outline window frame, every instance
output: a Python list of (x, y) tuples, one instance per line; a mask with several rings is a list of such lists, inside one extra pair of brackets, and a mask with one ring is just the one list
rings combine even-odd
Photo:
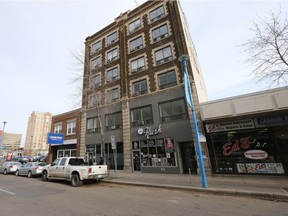
[[(102, 48), (102, 41), (100, 40), (98, 41), (96, 41), (96, 42), (92, 44), (91, 49), (92, 53), (95, 53), (101, 50)], [(95, 45), (99, 44), (99, 47)]]
[[(146, 69), (145, 64), (145, 57), (144, 55), (142, 56), (137, 58), (130, 61), (131, 69), (131, 73), (133, 74), (137, 72), (140, 72)], [(144, 59), (143, 60), (143, 67), (142, 64), (141, 65), (141, 67), (139, 67), (139, 59), (140, 60)], [(135, 63), (136, 61), (137, 67), (135, 68), (133, 68), (134, 61)], [(140, 64), (141, 63), (142, 63), (141, 61)]]
[[(153, 43), (154, 42), (155, 42), (163, 39), (168, 37), (169, 35), (169, 31), (168, 24), (166, 23), (162, 25), (157, 27), (157, 28), (152, 29), (151, 34)], [(166, 32), (162, 34), (161, 33), (161, 27), (162, 29), (165, 25), (166, 29)], [(154, 32), (157, 32), (155, 31), (159, 31), (159, 36), (155, 37), (154, 36)]]
[[(131, 34), (140, 29), (141, 29), (142, 25), (141, 18), (139, 18), (137, 19), (132, 22), (128, 24), (128, 30), (129, 34)], [(135, 22), (139, 21), (139, 24), (136, 25), (135, 23), (137, 23)], [(132, 24), (133, 26), (131, 29)]]
[[(92, 59), (91, 60), (91, 69), (96, 69), (102, 66), (101, 56), (100, 55), (96, 57)], [(93, 63), (95, 60), (95, 64)], [(99, 63), (98, 62), (99, 59)], [(97, 62), (98, 64), (96, 64)]]
[[(134, 82), (132, 82), (132, 95), (135, 96), (144, 95), (148, 93), (148, 83), (146, 77), (145, 79), (141, 79)], [(139, 91), (135, 91), (135, 85), (139, 85)], [(143, 85), (145, 81), (146, 89), (146, 90), (144, 89), (143, 91), (142, 88), (142, 83)]]
[[(141, 35), (129, 41), (129, 44), (130, 52), (134, 52), (143, 48), (144, 46), (144, 40), (143, 35)], [(138, 45), (139, 39), (141, 39), (141, 43), (143, 44)], [(134, 44), (135, 42), (135, 46)]]
[(66, 134), (68, 135), (72, 135), (76, 134), (76, 119), (72, 120), (67, 121), (67, 130)]
[[(166, 72), (162, 73), (161, 73), (157, 75), (158, 87), (161, 90), (175, 86), (177, 86), (177, 78), (176, 71), (173, 69)], [(173, 73), (174, 71), (174, 75), (175, 79), (173, 82), (168, 82), (164, 84), (161, 85), (160, 83), (160, 79), (161, 77), (166, 75), (169, 76), (169, 74)]]
[[(106, 54), (107, 58), (107, 63), (117, 60), (119, 58), (118, 55), (118, 48), (115, 48), (106, 52), (108, 53)], [(110, 53), (112, 55), (110, 59), (109, 57)], [(113, 55), (116, 53), (116, 56)]]
[[(118, 39), (118, 31), (114, 31), (113, 33), (109, 34), (106, 38), (107, 42), (107, 46), (112, 44), (116, 42)], [(115, 34), (115, 38), (114, 36)]]
[[(116, 112), (114, 113), (113, 113), (105, 115), (105, 126), (107, 131), (111, 130), (120, 129), (122, 128), (123, 121), (122, 118), (122, 112)], [(117, 121), (120, 120), (119, 122)], [(120, 119), (117, 119), (118, 118)]]
[[(167, 62), (169, 62), (173, 60), (173, 54), (171, 45), (169, 45), (154, 51), (154, 55), (156, 66), (163, 64)], [(169, 55), (170, 54), (169, 56), (165, 56), (168, 54), (165, 54), (165, 50), (168, 49), (168, 47), (170, 51)], [(157, 60), (157, 59), (160, 54), (161, 51), (161, 56), (162, 58)]]
[[(165, 7), (166, 6), (162, 5), (158, 7), (149, 12), (149, 18), (150, 22), (153, 22), (158, 20), (165, 16)], [(159, 14), (159, 13), (162, 9), (163, 7), (163, 13)], [(153, 17), (152, 19), (152, 15), (153, 13)], [(154, 15), (155, 12), (155, 17)]]
[[(130, 111), (130, 115), (131, 123), (132, 127), (140, 126), (142, 125), (153, 124), (153, 113), (152, 106), (150, 105), (142, 107), (140, 107), (131, 109)], [(149, 109), (150, 114), (151, 118), (145, 118), (144, 114), (142, 113), (146, 110), (144, 109)], [(134, 119), (134, 112), (139, 112), (140, 114), (140, 118)]]
[[(169, 122), (173, 121), (186, 119), (188, 118), (188, 114), (185, 102), (186, 101), (182, 98), (178, 99), (169, 101), (162, 102), (158, 104), (160, 121), (163, 123), (165, 122)], [(175, 114), (175, 110), (180, 109), (176, 107), (173, 107), (177, 105), (176, 103), (181, 103), (181, 109), (183, 109), (183, 111), (178, 113), (176, 112)], [(166, 109), (169, 108), (166, 111), (164, 110), (165, 106), (164, 108), (165, 105), (166, 107)], [(167, 107), (168, 106), (170, 106), (171, 107)], [(164, 115), (164, 111), (165, 113)], [(170, 112), (172, 113), (169, 113)]]
[[(106, 78), (107, 82), (110, 82), (115, 81), (119, 79), (119, 67), (117, 66), (115, 67), (114, 67), (110, 69), (107, 70), (106, 74)], [(116, 70), (117, 76), (113, 76), (113, 75)], [(112, 75), (110, 78), (109, 74), (112, 73)]]
[(63, 128), (62, 123), (62, 122), (58, 123), (55, 123), (54, 126), (54, 133), (62, 133)]

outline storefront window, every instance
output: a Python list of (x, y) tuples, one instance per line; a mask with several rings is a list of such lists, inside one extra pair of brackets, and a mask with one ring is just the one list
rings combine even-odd
[(211, 152), (213, 156), (212, 159), (215, 161), (212, 161), (213, 167), (215, 173), (224, 173), (247, 174), (284, 174), (283, 166), (279, 158), (279, 152), (275, 146), (276, 143), (272, 140), (267, 127), (262, 129), (246, 131), (231, 131), (220, 133), (215, 133), (210, 135), (213, 152)]
[[(167, 138), (163, 139), (156, 139), (142, 140), (140, 141), (141, 161), (141, 166), (176, 166), (175, 149), (174, 140), (170, 138)], [(135, 143), (139, 143), (137, 141), (133, 141), (132, 144), (132, 148), (135, 148)]]

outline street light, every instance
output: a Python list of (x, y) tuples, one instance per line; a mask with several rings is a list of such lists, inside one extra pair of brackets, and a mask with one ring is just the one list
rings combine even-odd
[(197, 151), (199, 160), (200, 169), (202, 180), (202, 184), (203, 188), (207, 188), (208, 187), (207, 182), (203, 159), (202, 150), (199, 138), (199, 134), (197, 122), (194, 105), (191, 87), (190, 88), (190, 83), (188, 73), (187, 64), (187, 60), (189, 60), (189, 55), (181, 55), (178, 60), (182, 63), (184, 72), (184, 77), (185, 91), (186, 99), (192, 110), (192, 115), (194, 128), (195, 134), (195, 139), (197, 147)]
[(2, 150), (2, 145), (4, 137), (5, 126), (7, 122), (5, 120), (3, 123), (2, 135), (0, 141), (0, 150)]

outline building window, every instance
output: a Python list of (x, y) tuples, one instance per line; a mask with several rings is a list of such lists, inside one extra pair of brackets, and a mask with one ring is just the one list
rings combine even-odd
[(159, 104), (159, 106), (161, 122), (167, 122), (175, 120), (183, 119), (187, 119), (187, 112), (185, 107), (185, 103), (183, 99), (180, 100), (172, 101)]
[(134, 33), (132, 32), (136, 31), (141, 28), (141, 19), (140, 18), (136, 20), (131, 23), (130, 22), (128, 29), (129, 27), (129, 33)]
[(172, 54), (171, 47), (169, 46), (167, 47), (166, 47), (156, 51), (155, 54), (156, 65), (159, 65), (172, 60)]
[(119, 113), (115, 113), (111, 114), (105, 116), (106, 120), (106, 130), (113, 130), (122, 128), (122, 114), (120, 111)]
[(119, 91), (117, 87), (116, 89), (114, 89), (107, 91), (107, 97), (108, 103), (115, 102), (119, 100)]
[(168, 27), (166, 23), (165, 25), (161, 25), (163, 26), (157, 28), (152, 31), (152, 35), (153, 39), (154, 42), (162, 39), (168, 37)]
[[(151, 166), (156, 167), (167, 166), (171, 167), (172, 166), (176, 166), (176, 157), (174, 139), (168, 137), (163, 139), (158, 139), (140, 140), (141, 161), (141, 165), (144, 166)], [(138, 149), (139, 148), (136, 144), (139, 142), (135, 141), (133, 142), (132, 143), (132, 149), (134, 150), (136, 145)]]
[(119, 79), (119, 76), (118, 67), (116, 67), (112, 69), (107, 71), (107, 82), (111, 82)]
[(153, 123), (152, 108), (151, 106), (146, 106), (148, 107), (143, 107), (131, 110), (131, 122), (132, 126), (138, 126), (142, 125), (151, 124)]
[(168, 88), (174, 86), (176, 86), (177, 85), (176, 74), (174, 70), (158, 75), (158, 84), (160, 89), (163, 89)]
[(101, 41), (99, 41), (93, 44), (92, 45), (92, 53), (94, 53), (100, 50), (101, 50), (102, 46)]
[(99, 130), (99, 121), (98, 117), (95, 117), (87, 119), (87, 133), (91, 133), (98, 132)]
[(54, 133), (62, 133), (62, 123), (56, 123), (54, 127)]
[(138, 81), (132, 84), (133, 86), (133, 96), (135, 96), (142, 95), (147, 93), (147, 81), (146, 79), (144, 80)]
[(117, 48), (112, 50), (108, 52), (107, 53), (107, 61), (110, 62), (115, 60), (118, 59), (118, 49)]
[(130, 42), (130, 50), (131, 52), (134, 51), (141, 49), (143, 46), (143, 40), (142, 36), (139, 37), (131, 41)]
[(144, 56), (142, 57), (141, 57), (132, 61), (131, 62), (131, 72), (134, 73), (139, 72), (145, 70), (145, 60)]
[(92, 59), (91, 64), (91, 69), (95, 69), (100, 67), (101, 65), (101, 60), (100, 56), (94, 59)]
[(71, 135), (76, 133), (76, 121), (74, 120), (70, 121), (68, 121), (67, 124), (67, 135)]
[(97, 87), (101, 85), (101, 79), (100, 75), (97, 75), (92, 77), (92, 83), (94, 84), (91, 84), (95, 87)]
[(155, 21), (163, 17), (165, 14), (164, 6), (161, 6), (159, 7), (154, 10), (150, 12), (149, 17), (150, 15), (150, 20), (153, 21)]
[(117, 40), (117, 32), (115, 32), (113, 33), (108, 36), (107, 37), (107, 45), (109, 45), (116, 42)]

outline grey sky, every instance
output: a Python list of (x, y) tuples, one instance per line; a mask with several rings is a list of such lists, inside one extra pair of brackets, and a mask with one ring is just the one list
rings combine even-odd
[[(6, 132), (23, 134), (22, 143), (24, 144), (28, 119), (32, 111), (50, 112), (54, 114), (59, 114), (74, 109), (71, 94), (76, 88), (69, 83), (73, 75), (73, 60), (71, 52), (83, 50), (86, 37), (93, 34), (112, 22), (120, 13), (136, 7), (135, 0), (102, 0), (87, 1), (83, 0), (73, 1), (56, 0), (36, 1), (6, 1), (0, 0), (0, 86), (1, 90), (0, 115), (0, 128), (2, 129), (2, 122), (7, 120)], [(197, 51), (204, 77), (208, 94), (210, 100), (263, 90), (264, 86), (257, 86), (248, 75), (250, 70), (244, 63), (245, 56), (240, 45), (252, 36), (249, 30), (252, 20), (268, 15), (269, 10), (279, 10), (281, 4), (282, 11), (288, 11), (288, 1), (212, 1), (179, 0), (186, 15), (190, 28), (190, 32)], [(136, 0), (140, 4), (146, 0)]]

